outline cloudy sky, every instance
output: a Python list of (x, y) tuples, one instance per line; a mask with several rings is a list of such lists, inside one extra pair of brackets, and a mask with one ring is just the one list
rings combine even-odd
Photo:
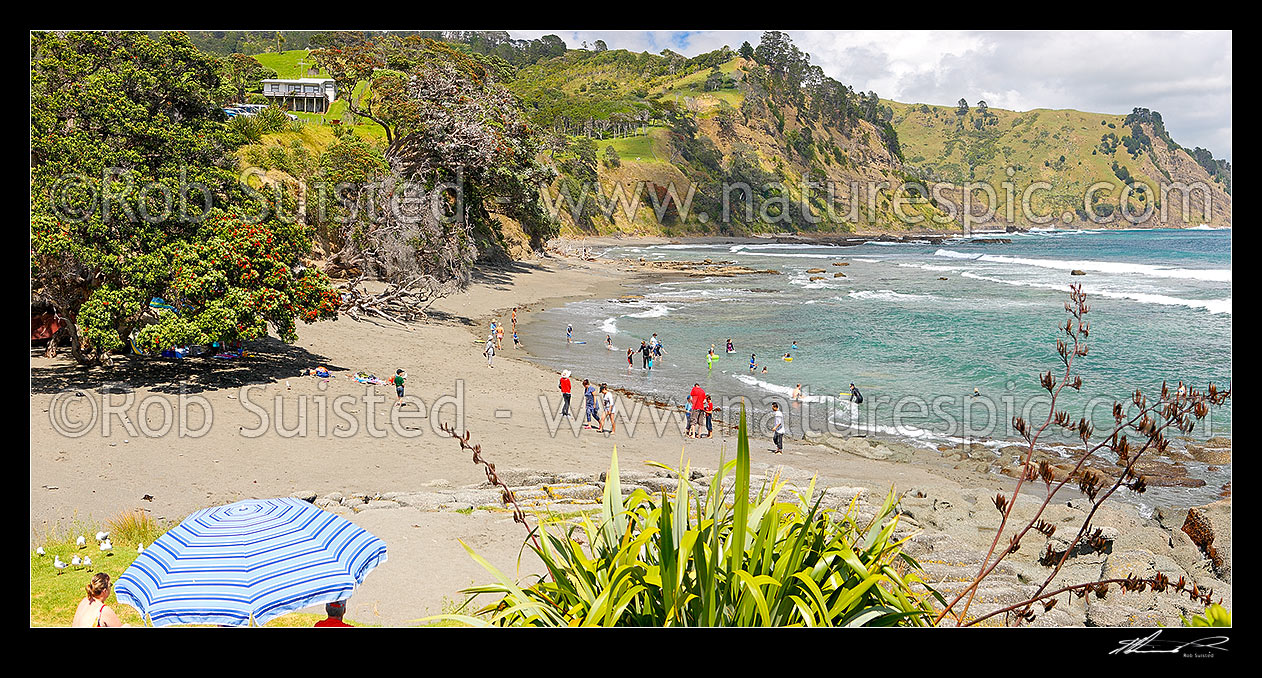
[[(1209, 148), (1216, 157), (1231, 159), (1232, 32), (1104, 31), (1028, 32), (1024, 31), (786, 31), (825, 73), (861, 91), (875, 91), (882, 97), (904, 102), (952, 105), (964, 96), (971, 104), (982, 98), (991, 106), (1008, 109), (1067, 108), (1090, 112), (1124, 114), (1139, 106), (1159, 111), (1172, 137), (1183, 146)], [(756, 46), (762, 31), (554, 31), (509, 31), (515, 38), (534, 38), (551, 33), (560, 36), (571, 49), (602, 38), (611, 49), (658, 52), (666, 48), (691, 56), (727, 45), (736, 48), (745, 40)]]

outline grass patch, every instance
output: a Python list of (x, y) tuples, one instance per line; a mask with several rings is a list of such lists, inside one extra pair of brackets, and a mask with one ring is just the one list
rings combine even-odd
[[(306, 71), (308, 67), (316, 65), (313, 59), (309, 55), (309, 50), (303, 49), (290, 50), (279, 53), (272, 52), (252, 55), (260, 64), (277, 72), (277, 78), (290, 79), (310, 77)], [(321, 68), (319, 77), (327, 77), (327, 73)], [(304, 60), (307, 65), (300, 65)]]
[[(77, 605), (86, 595), (85, 587), (97, 571), (108, 573), (114, 584), (138, 556), (136, 548), (138, 541), (148, 546), (169, 528), (162, 526), (141, 510), (119, 513), (104, 524), (74, 518), (68, 522), (52, 526), (36, 542), (47, 554), (39, 557), (32, 548), (30, 552), (30, 625), (34, 627), (67, 627), (73, 621)], [(308, 627), (325, 618), (324, 614), (297, 612), (278, 617), (268, 622), (265, 627)], [(107, 603), (118, 615), (123, 622), (135, 626), (146, 625), (139, 613), (129, 605), (120, 604), (112, 590)], [(91, 567), (67, 567), (59, 574), (53, 567), (54, 555), (69, 563), (75, 555), (89, 557), (93, 562)], [(109, 531), (113, 547), (112, 555), (101, 554), (94, 536), (99, 531)], [(79, 549), (74, 541), (83, 534), (88, 542), (85, 549)], [(357, 626), (380, 626), (347, 619), (347, 623)]]

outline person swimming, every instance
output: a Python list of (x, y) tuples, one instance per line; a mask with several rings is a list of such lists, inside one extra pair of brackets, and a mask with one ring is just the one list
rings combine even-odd
[(791, 346), (791, 350), (798, 350), (798, 345), (797, 347), (796, 341), (793, 341)]
[(751, 353), (749, 364), (749, 369), (751, 373), (755, 371), (756, 367), (756, 358), (755, 354)]

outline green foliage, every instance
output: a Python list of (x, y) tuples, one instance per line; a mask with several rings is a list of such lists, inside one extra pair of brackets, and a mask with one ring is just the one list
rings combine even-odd
[(1193, 615), (1190, 619), (1185, 617), (1180, 617), (1184, 627), (1232, 627), (1230, 612), (1218, 604), (1213, 604), (1206, 608), (1204, 615)]
[(621, 161), (617, 151), (612, 144), (606, 147), (604, 154), (604, 162), (607, 167), (616, 168), (621, 166)]
[[(898, 520), (892, 491), (869, 525), (856, 523), (854, 502), (842, 515), (808, 502), (815, 484), (795, 502), (777, 501), (784, 484), (777, 479), (750, 501), (751, 464), (745, 414), (742, 409), (736, 459), (723, 463), (703, 497), (693, 492), (687, 468), (676, 472), (679, 484), (675, 496), (654, 497), (638, 489), (623, 499), (616, 448), (612, 456), (598, 525), (584, 515), (580, 528), (562, 519), (551, 519), (540, 530), (541, 545), (531, 547), (547, 567), (547, 575), (522, 588), (466, 546), (471, 556), (494, 576), (495, 583), (467, 588), (461, 593), (493, 596), (495, 600), (471, 616), (448, 614), (430, 618), (457, 620), (476, 626), (857, 626), (927, 625), (932, 610), (923, 594), (916, 593), (919, 567), (892, 538)], [(727, 505), (723, 480), (735, 471), (733, 504)]]

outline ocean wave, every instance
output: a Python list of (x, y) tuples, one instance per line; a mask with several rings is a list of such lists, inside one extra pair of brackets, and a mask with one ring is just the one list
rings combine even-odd
[(707, 244), (666, 244), (664, 245), (651, 245), (646, 247), (646, 249), (669, 249), (673, 250), (696, 249), (716, 249), (724, 246), (723, 245)]
[[(1203, 309), (1212, 314), (1232, 314), (1232, 298), (1202, 300), (1180, 298), (1157, 294), (1118, 291), (1093, 288), (1084, 284), (1083, 291), (1090, 295), (1096, 295), (1107, 298), (1122, 299), (1161, 305), (1180, 305), (1196, 309)], [(1030, 281), (1006, 280), (977, 274), (966, 270), (961, 275), (968, 278), (1016, 286), (1069, 291), (1069, 284), (1042, 283)]]
[(1096, 261), (1092, 260), (1066, 261), (984, 254), (978, 259), (985, 262), (1007, 263), (1059, 270), (1079, 270), (1100, 272), (1114, 274), (1134, 274), (1162, 278), (1188, 279), (1213, 282), (1231, 282), (1231, 269), (1189, 269), (1125, 262)]
[(663, 304), (656, 304), (644, 311), (637, 313), (626, 314), (625, 317), (636, 318), (653, 318), (662, 317), (668, 315), (670, 311), (669, 307)]
[(960, 270), (960, 267), (956, 266), (941, 266), (928, 264), (898, 263), (897, 267), (917, 268), (930, 271), (941, 272), (950, 272)]
[(612, 335), (617, 333), (616, 317), (609, 317), (600, 326), (601, 331), (607, 334)]
[(741, 252), (749, 250), (780, 249), (806, 249), (829, 248), (836, 248), (839, 246), (822, 243), (770, 243), (766, 244), (745, 244), (730, 246), (729, 252)]
[(1187, 230), (1209, 230), (1213, 231), (1222, 230), (1230, 230), (1230, 227), (1224, 226), (1212, 226), (1205, 224), (1200, 224), (1200, 225), (1186, 229)]
[(924, 295), (900, 293), (886, 289), (884, 290), (862, 290), (850, 292), (847, 296), (854, 299), (895, 302), (896, 301), (918, 301), (933, 300), (937, 298), (931, 295)]
[[(793, 387), (788, 387), (760, 380), (751, 375), (740, 374), (732, 375), (738, 380), (747, 385), (756, 387), (762, 390), (785, 396), (787, 398), (792, 396), (793, 391)], [(817, 403), (825, 403), (834, 399), (830, 396), (804, 395), (801, 401)]]
[(985, 255), (983, 253), (974, 254), (970, 253), (965, 253), (944, 249), (938, 249), (934, 254), (934, 256), (951, 258), (975, 260)]

